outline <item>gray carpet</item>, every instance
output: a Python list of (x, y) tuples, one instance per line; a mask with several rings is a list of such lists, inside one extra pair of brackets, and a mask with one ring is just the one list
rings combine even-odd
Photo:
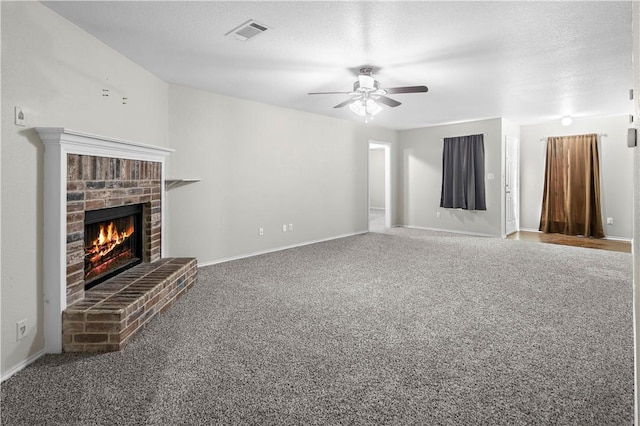
[(199, 269), (198, 284), (168, 312), (153, 320), (121, 353), (46, 356), (5, 382), (2, 391), (2, 425), (207, 425), (211, 424), (304, 425), (386, 424), (455, 425), (629, 425), (633, 417), (632, 259), (630, 254), (508, 240), (478, 238), (395, 228), (384, 234), (370, 233)]

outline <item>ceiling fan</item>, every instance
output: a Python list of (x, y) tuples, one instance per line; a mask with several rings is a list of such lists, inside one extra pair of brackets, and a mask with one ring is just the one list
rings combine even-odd
[(341, 108), (348, 105), (352, 112), (365, 118), (366, 123), (371, 117), (379, 112), (383, 109), (379, 104), (383, 104), (390, 107), (398, 107), (401, 103), (386, 96), (388, 94), (398, 94), (428, 92), (427, 86), (413, 86), (389, 88), (380, 88), (379, 82), (373, 78), (373, 68), (369, 67), (362, 67), (358, 76), (358, 81), (353, 83), (353, 91), (349, 92), (316, 92), (308, 93), (309, 95), (324, 94), (345, 94), (349, 96), (348, 99), (334, 106), (334, 108)]

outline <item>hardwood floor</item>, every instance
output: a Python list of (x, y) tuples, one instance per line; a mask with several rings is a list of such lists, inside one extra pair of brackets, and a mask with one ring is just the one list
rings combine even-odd
[(571, 236), (560, 234), (548, 234), (539, 232), (519, 231), (508, 236), (507, 239), (523, 240), (562, 245), (590, 248), (631, 253), (631, 243), (627, 241), (609, 240), (604, 239), (588, 238), (577, 236)]

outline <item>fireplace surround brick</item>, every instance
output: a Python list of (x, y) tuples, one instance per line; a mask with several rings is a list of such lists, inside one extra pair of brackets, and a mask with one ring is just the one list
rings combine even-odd
[(84, 298), (84, 274), (83, 270), (84, 254), (84, 229), (85, 211), (134, 204), (143, 204), (143, 262), (153, 262), (161, 258), (161, 181), (162, 165), (158, 162), (68, 154), (67, 161), (67, 282), (66, 290), (68, 305)]

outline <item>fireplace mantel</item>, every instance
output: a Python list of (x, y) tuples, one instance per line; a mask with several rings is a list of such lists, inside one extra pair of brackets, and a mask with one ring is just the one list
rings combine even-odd
[(176, 150), (172, 149), (119, 139), (80, 132), (64, 128), (48, 127), (38, 127), (36, 129), (45, 147), (59, 145), (65, 149), (67, 153), (108, 157), (134, 159), (149, 161), (163, 162), (165, 157)]
[[(40, 127), (36, 129), (45, 147), (44, 170), (44, 297), (44, 332), (46, 353), (62, 353), (62, 313), (67, 305), (66, 293), (67, 263), (66, 255), (67, 223), (67, 155), (72, 154), (156, 162), (161, 163), (163, 179), (165, 159), (174, 149), (160, 147), (80, 132), (64, 128)], [(161, 251), (165, 249), (164, 232), (161, 237)], [(161, 204), (162, 211), (165, 211), (165, 199), (162, 193)], [(162, 215), (162, 227), (164, 228), (164, 215)]]

